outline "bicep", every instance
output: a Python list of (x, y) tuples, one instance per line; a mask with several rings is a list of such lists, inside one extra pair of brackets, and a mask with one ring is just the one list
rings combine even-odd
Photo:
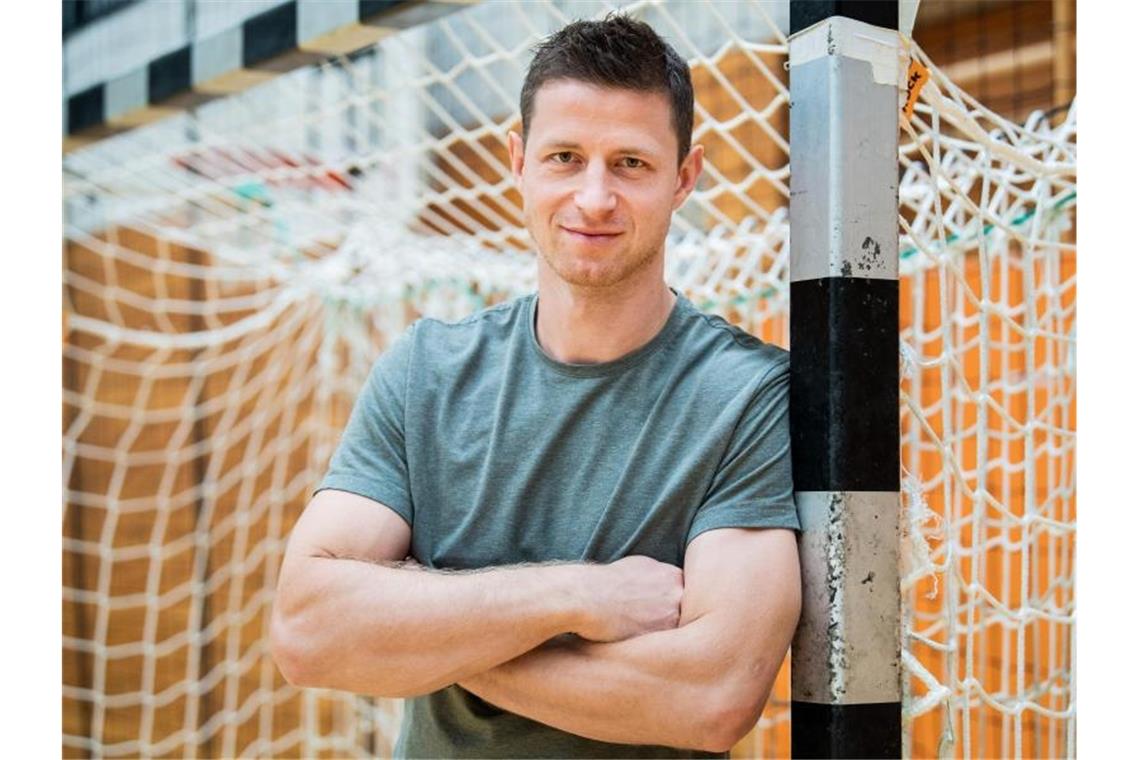
[(707, 701), (715, 705), (713, 725), (720, 726), (722, 743), (730, 746), (741, 740), (760, 718), (795, 631), (800, 609), (800, 578), (797, 547), (793, 531), (782, 528), (721, 528), (706, 531), (689, 542), (684, 565), (684, 586), (679, 633), (687, 632), (690, 660), (701, 672), (700, 678), (713, 683), (705, 692)]
[(311, 500), (294, 527), (285, 558), (306, 556), (348, 558), (374, 562), (399, 561), (408, 556), (411, 540), (411, 526), (393, 510), (380, 502), (350, 492), (333, 489), (325, 489), (318, 492)]
[(717, 639), (725, 645), (724, 651), (749, 659), (749, 665), (760, 664), (777, 669), (789, 645), (799, 617), (801, 583), (796, 540), (793, 531), (780, 528), (724, 528), (704, 532), (689, 543), (684, 564), (684, 588), (680, 621), (682, 626), (703, 618), (703, 625), (715, 627)]
[(322, 602), (343, 597), (350, 588), (335, 571), (356, 563), (351, 560), (378, 562), (402, 560), (407, 556), (412, 530), (401, 517), (381, 503), (353, 493), (332, 489), (321, 489), (310, 501), (294, 526), (279, 571), (271, 625), (271, 643), (275, 658), (291, 683), (314, 683), (313, 652), (325, 651), (319, 643), (331, 620)]

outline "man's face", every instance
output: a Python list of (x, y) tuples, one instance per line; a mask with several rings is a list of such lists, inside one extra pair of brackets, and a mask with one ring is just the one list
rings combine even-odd
[(516, 133), (509, 135), (512, 169), (524, 201), (524, 220), (540, 254), (540, 267), (546, 265), (564, 282), (583, 287), (606, 287), (621, 283), (663, 261), (665, 239), (673, 211), (680, 206), (693, 188), (702, 165), (702, 149), (697, 145), (678, 168), (677, 159), (678, 141), (672, 127), (670, 99), (664, 94), (601, 87), (574, 80), (554, 80), (543, 85), (536, 94), (526, 145)]

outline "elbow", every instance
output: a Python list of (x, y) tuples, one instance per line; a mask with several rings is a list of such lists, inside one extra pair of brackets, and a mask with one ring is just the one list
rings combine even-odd
[(726, 752), (731, 750), (734, 746), (745, 739), (758, 723), (765, 705), (766, 699), (757, 704), (745, 705), (736, 708), (726, 715), (723, 722), (725, 734), (720, 737), (722, 749), (716, 750)]
[(276, 603), (270, 618), (269, 648), (272, 659), (288, 684), (300, 688), (331, 688), (382, 698), (410, 698), (431, 692), (440, 687), (427, 688), (418, 681), (413, 681), (392, 668), (362, 668), (343, 659), (343, 646), (320, 634), (329, 627), (318, 625), (303, 613), (284, 613)]
[(733, 708), (715, 713), (707, 729), (701, 732), (701, 740), (696, 748), (707, 752), (722, 753), (730, 752), (756, 725), (762, 711), (749, 708)]
[(312, 680), (316, 669), (313, 663), (314, 648), (313, 643), (306, 640), (298, 620), (281, 612), (278, 604), (274, 604), (270, 622), (269, 648), (271, 656), (281, 674), (290, 685), (297, 687), (314, 687), (318, 685)]
[(766, 704), (769, 692), (769, 688), (759, 689), (754, 682), (745, 689), (732, 689), (721, 687), (706, 701), (703, 724), (698, 734), (700, 740), (695, 748), (703, 751), (721, 753), (728, 752), (748, 735), (758, 722)]
[(295, 624), (286, 618), (285, 614), (279, 610), (279, 605), (275, 604), (269, 619), (269, 653), (280, 672), (290, 686), (309, 686), (309, 674), (304, 655), (304, 646), (299, 642)]

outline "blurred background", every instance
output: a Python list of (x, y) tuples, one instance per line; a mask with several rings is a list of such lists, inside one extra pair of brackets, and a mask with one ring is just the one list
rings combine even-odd
[[(68, 757), (361, 757), (390, 755), (400, 720), (399, 702), (287, 686), (267, 654), (266, 632), (276, 573), (290, 528), (322, 475), (364, 376), (386, 344), (420, 315), (453, 318), (534, 289), (533, 258), (505, 161), (505, 134), (517, 125), (517, 96), (533, 43), (568, 21), (621, 8), (648, 21), (690, 61), (697, 93), (695, 140), (707, 146), (707, 173), (669, 232), (666, 278), (698, 304), (771, 342), (787, 347), (787, 5), (782, 2), (361, 0), (357, 2), (154, 0), (74, 0), (63, 3), (63, 651), (63, 756)], [(1075, 389), (1075, 0), (921, 0), (910, 53), (933, 71), (900, 144), (902, 434), (907, 752), (914, 755), (1051, 757), (1075, 754), (1072, 681)], [(734, 757), (790, 754), (788, 665), (763, 717)]]

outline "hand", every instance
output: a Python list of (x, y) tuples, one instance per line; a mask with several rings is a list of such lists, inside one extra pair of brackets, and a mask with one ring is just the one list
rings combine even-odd
[(683, 588), (683, 573), (681, 569), (645, 556), (636, 555), (623, 558), (609, 565), (587, 566), (585, 591), (588, 611), (586, 623), (574, 632), (583, 638), (600, 642), (621, 640), (653, 631), (674, 629), (678, 626)]

